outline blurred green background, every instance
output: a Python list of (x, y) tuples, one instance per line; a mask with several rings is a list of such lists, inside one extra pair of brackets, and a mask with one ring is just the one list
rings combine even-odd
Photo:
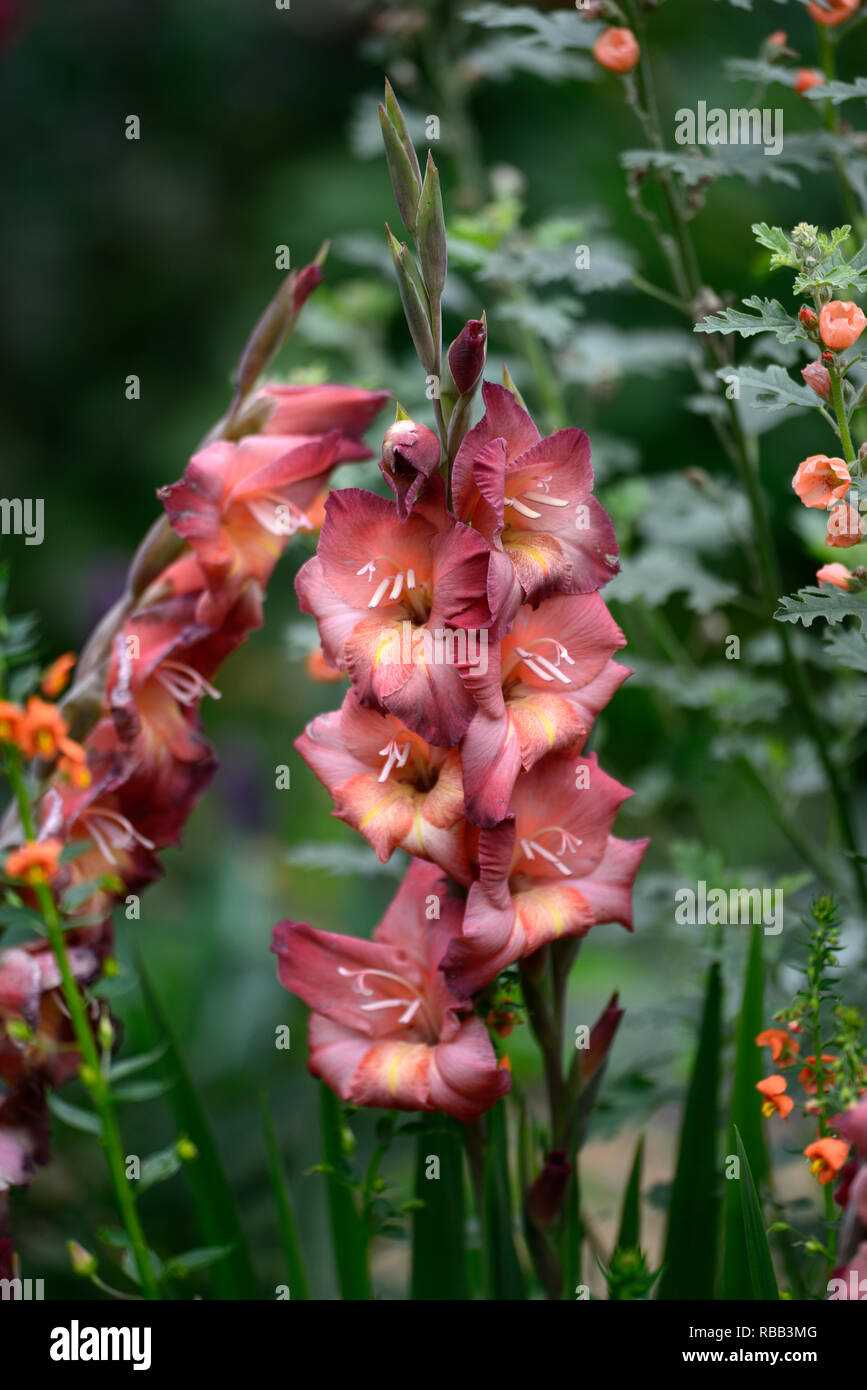
[[(5, 537), (18, 606), (41, 612), (46, 657), (78, 647), (117, 593), (132, 549), (156, 513), (155, 488), (178, 478), (192, 449), (226, 404), (230, 372), (249, 328), (279, 283), (274, 250), (286, 244), (298, 266), (333, 239), (326, 279), (278, 366), (291, 381), (332, 379), (394, 390), (411, 410), (428, 411), (381, 246), (382, 222), (397, 220), (370, 118), (386, 70), (411, 108), (434, 113), (431, 72), (450, 101), (439, 158), (449, 217), (473, 216), (472, 204), (519, 194), (525, 227), (560, 215), (625, 244), (647, 278), (664, 284), (666, 271), (627, 199), (618, 152), (644, 143), (614, 78), (544, 77), (474, 58), (480, 31), (462, 26), (454, 4), (392, 6), (299, 0), (283, 11), (270, 0), (4, 0), (0, 113), (5, 139), (2, 284), (2, 495), (45, 497), (46, 541), (39, 549)], [(291, 748), (305, 720), (338, 702), (341, 687), (313, 685), (302, 663), (313, 634), (295, 610), (292, 577), (314, 544), (306, 538), (292, 544), (270, 587), (266, 625), (221, 673), (222, 700), (204, 712), (223, 767), (134, 926), (121, 923), (119, 953), (126, 966), (114, 1000), (131, 1049), (150, 1040), (128, 956), (132, 929), (216, 1129), (265, 1295), (283, 1278), (260, 1132), (256, 1091), (270, 1094), (317, 1293), (333, 1295), (322, 1178), (304, 1173), (318, 1160), (315, 1087), (304, 1070), (304, 1009), (278, 986), (269, 947), (271, 926), (284, 915), (336, 930), (369, 933), (396, 885), (401, 865), (378, 870), (372, 852), (330, 816), (327, 796)], [(587, 1205), (601, 1232), (609, 1231), (637, 1129), (653, 1114), (649, 1177), (664, 1184), (708, 947), (703, 930), (673, 927), (671, 882), (776, 883), (804, 868), (742, 777), (726, 739), (745, 736), (726, 681), (684, 705), (641, 674), (662, 662), (652, 609), (636, 601), (614, 605), (639, 672), (605, 712), (593, 741), (609, 771), (640, 790), (618, 824), (619, 833), (654, 837), (639, 891), (636, 935), (600, 928), (581, 950), (569, 1019), (591, 1022), (615, 988), (627, 1010), (587, 1165)], [(620, 444), (599, 452), (602, 498), (618, 517), (625, 548), (642, 545), (641, 517), (654, 502), (654, 478), (700, 467), (718, 481), (723, 499), (733, 486), (705, 418), (685, 408), (695, 389), (682, 344), (644, 346), (653, 368), (620, 361), (621, 333), (682, 329), (676, 315), (622, 283), (586, 296), (586, 326), (575, 315), (574, 344), (597, 341), (596, 367), (562, 380), (569, 421)], [(758, 0), (752, 14), (716, 0), (670, 0), (653, 19), (652, 40), (669, 143), (678, 106), (745, 103), (749, 89), (725, 80), (722, 55), (753, 57), (770, 29), (781, 25), (814, 64), (813, 31), (799, 4)], [(800, 183), (719, 181), (693, 227), (706, 281), (720, 291), (772, 293), (749, 223), (843, 220), (831, 170), (802, 173)], [(25, 1273), (45, 1276), (50, 1298), (82, 1292), (65, 1268), (64, 1239), (93, 1245), (93, 1232), (112, 1218), (109, 1193), (91, 1141), (58, 1126), (56, 1160), (15, 1204)], [(788, 483), (799, 458), (828, 446), (823, 425), (813, 416), (786, 423), (765, 438), (762, 464), (790, 591), (814, 578)], [(824, 837), (827, 817), (796, 728), (757, 637), (751, 690), (769, 763), (802, 782), (796, 813), (806, 833)], [(492, 360), (506, 359), (542, 425), (551, 406), (525, 355), (539, 340), (497, 306), (516, 286), (479, 283), (459, 264), (446, 337), (485, 306), (492, 321)], [(666, 606), (666, 621), (692, 659), (709, 668), (725, 633), (755, 634), (761, 617), (721, 603), (699, 614), (679, 595)], [(144, 1224), (160, 1253), (201, 1244), (183, 1175), (143, 1198)], [(149, 1153), (173, 1136), (164, 1104), (131, 1107), (124, 1121), (130, 1152)], [(749, 532), (738, 523), (718, 564), (734, 588), (750, 587)], [(401, 1297), (404, 1247), (381, 1240), (375, 1269), (384, 1296)], [(521, 1028), (507, 1042), (517, 1077), (536, 1093), (534, 1051)], [(820, 117), (789, 90), (773, 89), (790, 129), (813, 129)], [(410, 1141), (387, 1164), (399, 1191), (409, 1181)], [(743, 942), (727, 942), (727, 974), (737, 980)], [(844, 59), (849, 76), (865, 53), (862, 29)], [(274, 1048), (275, 1027), (292, 1025), (292, 1051)], [(291, 791), (274, 790), (275, 767), (291, 765)], [(341, 847), (317, 868), (311, 842)], [(123, 138), (127, 115), (141, 117), (141, 140)], [(141, 400), (125, 400), (125, 377), (140, 376)], [(794, 925), (773, 951), (797, 956)], [(376, 1117), (361, 1116), (357, 1129), (364, 1150)], [(375, 464), (340, 479), (375, 481)]]

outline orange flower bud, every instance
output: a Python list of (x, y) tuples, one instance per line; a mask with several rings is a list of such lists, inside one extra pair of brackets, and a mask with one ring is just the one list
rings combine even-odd
[(821, 72), (815, 69), (802, 68), (796, 71), (794, 86), (794, 90), (801, 95), (815, 87), (824, 84), (826, 80), (825, 75)]
[(786, 31), (778, 30), (770, 34), (767, 40), (768, 46), (772, 48), (781, 48), (785, 46), (787, 42), (787, 36)]
[[(816, 1059), (813, 1054), (804, 1059), (806, 1064), (799, 1073), (798, 1079), (805, 1092), (810, 1095), (816, 1095), (818, 1091), (818, 1083), (816, 1073)], [(833, 1054), (822, 1054), (821, 1060), (822, 1064), (822, 1089), (823, 1093), (829, 1089), (832, 1079), (829, 1068), (837, 1059)]]
[(783, 1118), (787, 1118), (794, 1108), (794, 1100), (785, 1094), (787, 1087), (786, 1079), (780, 1075), (771, 1075), (756, 1084), (756, 1088), (764, 1098), (762, 1112), (767, 1118), (777, 1113)]
[(845, 590), (850, 590), (852, 574), (844, 564), (835, 562), (826, 564), (819, 568), (816, 575), (817, 582), (830, 584)]
[(792, 481), (792, 488), (806, 507), (827, 509), (832, 502), (836, 502), (846, 494), (851, 484), (851, 479), (848, 467), (843, 459), (827, 457), (824, 453), (807, 457), (798, 467)]
[(826, 400), (830, 398), (831, 386), (831, 379), (827, 368), (820, 362), (813, 362), (802, 368), (801, 374), (805, 384), (813, 390), (817, 395)]
[(593, 47), (593, 54), (599, 64), (608, 70), (620, 74), (628, 73), (636, 66), (640, 58), (640, 46), (634, 34), (630, 29), (619, 27), (612, 27), (604, 30), (597, 39)]
[(858, 305), (848, 301), (832, 301), (820, 310), (820, 331), (823, 342), (830, 348), (837, 350), (843, 350), (852, 346), (858, 339), (867, 325), (867, 318)]
[(798, 317), (803, 327), (809, 331), (814, 330), (818, 324), (818, 318), (814, 310), (808, 306), (804, 305), (800, 309)]
[(76, 663), (76, 657), (74, 653), (68, 652), (57, 658), (46, 670), (43, 674), (40, 685), (43, 693), (50, 699), (56, 699), (67, 685), (70, 673)]
[(825, 0), (825, 7), (812, 3), (808, 5), (808, 12), (816, 23), (829, 27), (833, 27), (842, 23), (857, 11), (860, 0)]
[(836, 548), (847, 548), (858, 544), (862, 538), (862, 522), (858, 511), (848, 503), (839, 503), (830, 511), (826, 535), (826, 544)]
[(57, 872), (59, 860), (63, 847), (62, 842), (56, 839), (47, 839), (43, 841), (30, 842), (8, 855), (5, 864), (5, 871), (10, 877), (24, 880), (28, 885), (33, 886), (49, 881)]

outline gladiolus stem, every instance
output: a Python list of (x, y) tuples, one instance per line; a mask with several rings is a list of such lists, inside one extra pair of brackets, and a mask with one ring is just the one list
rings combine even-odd
[[(61, 985), (83, 1064), (81, 1078), (89, 1093), (100, 1120), (101, 1138), (114, 1188), (118, 1207), (129, 1241), (143, 1296), (148, 1299), (158, 1299), (160, 1295), (134, 1196), (126, 1175), (125, 1154), (109, 1081), (104, 1072), (88, 1018), (87, 1007), (69, 962), (61, 919), (50, 887), (44, 882), (35, 884), (34, 889), (61, 978)], [(37, 840), (29, 794), (18, 749), (7, 748), (5, 769), (16, 803), (26, 839), (30, 842)]]

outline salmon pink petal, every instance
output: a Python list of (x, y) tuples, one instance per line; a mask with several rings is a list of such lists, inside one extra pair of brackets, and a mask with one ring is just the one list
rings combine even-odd
[(635, 878), (649, 843), (648, 839), (629, 841), (610, 836), (601, 860), (589, 875), (577, 881), (576, 885), (592, 910), (594, 924), (616, 922), (631, 930), (633, 925), (632, 908), (632, 895)]
[(461, 760), (468, 818), (477, 826), (493, 827), (507, 817), (514, 784), (521, 769), (521, 746), (511, 713), (505, 711), (498, 717), (490, 717), (479, 709), (472, 720), (461, 743)]
[(394, 1028), (394, 1019), (389, 1010), (365, 1010), (365, 970), (383, 972), (375, 977), (384, 997), (399, 997), (401, 988), (386, 976), (397, 974), (393, 951), (381, 943), (319, 930), (299, 922), (282, 921), (274, 928), (272, 949), (278, 958), (278, 978), (284, 987), (300, 997), (315, 1012), (370, 1039), (390, 1034)]
[(351, 605), (334, 590), (326, 580), (321, 559), (317, 554), (305, 563), (298, 572), (295, 583), (296, 593), (301, 611), (313, 615), (316, 620), (323, 650), (329, 661), (339, 669), (346, 669), (344, 654), (344, 642), (367, 612), (366, 605), (363, 609)]
[[(349, 436), (362, 436), (391, 395), (386, 391), (369, 391), (362, 388), (331, 384), (307, 386), (266, 383), (257, 395), (274, 403), (274, 409), (263, 429), (265, 435), (319, 434), (336, 429)], [(367, 450), (363, 457), (371, 456)]]
[(442, 1042), (434, 1049), (429, 1078), (431, 1107), (449, 1114), (462, 1121), (469, 1122), (488, 1110), (511, 1086), (510, 1073), (499, 1065), (486, 1029), (480, 1017), (472, 1017), (463, 1021), (455, 1038), (449, 1042)]
[[(321, 531), (318, 554), (325, 580), (346, 603), (358, 608), (381, 607), (390, 612), (396, 610), (403, 616), (416, 587), (430, 584), (432, 573), (431, 547), (436, 533), (432, 525), (415, 513), (402, 524), (398, 522), (394, 503), (363, 489), (347, 488), (332, 492), (326, 503), (326, 519)], [(391, 598), (398, 574), (404, 576), (395, 598)]]

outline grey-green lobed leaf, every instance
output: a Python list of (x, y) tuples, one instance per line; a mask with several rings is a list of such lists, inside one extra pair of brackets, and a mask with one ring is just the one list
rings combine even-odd
[(783, 343), (805, 340), (807, 336), (797, 319), (792, 315), (775, 299), (769, 300), (753, 295), (741, 301), (754, 313), (746, 313), (742, 310), (730, 308), (704, 317), (695, 327), (695, 332), (728, 334), (735, 332), (744, 337), (751, 337), (758, 333), (771, 332)]
[(806, 627), (810, 627), (815, 619), (820, 618), (831, 624), (841, 623), (852, 616), (857, 619), (863, 632), (867, 635), (867, 594), (848, 592), (844, 590), (809, 586), (802, 589), (794, 596), (785, 596), (780, 599), (780, 608), (773, 614), (777, 620), (793, 623), (801, 622)]

